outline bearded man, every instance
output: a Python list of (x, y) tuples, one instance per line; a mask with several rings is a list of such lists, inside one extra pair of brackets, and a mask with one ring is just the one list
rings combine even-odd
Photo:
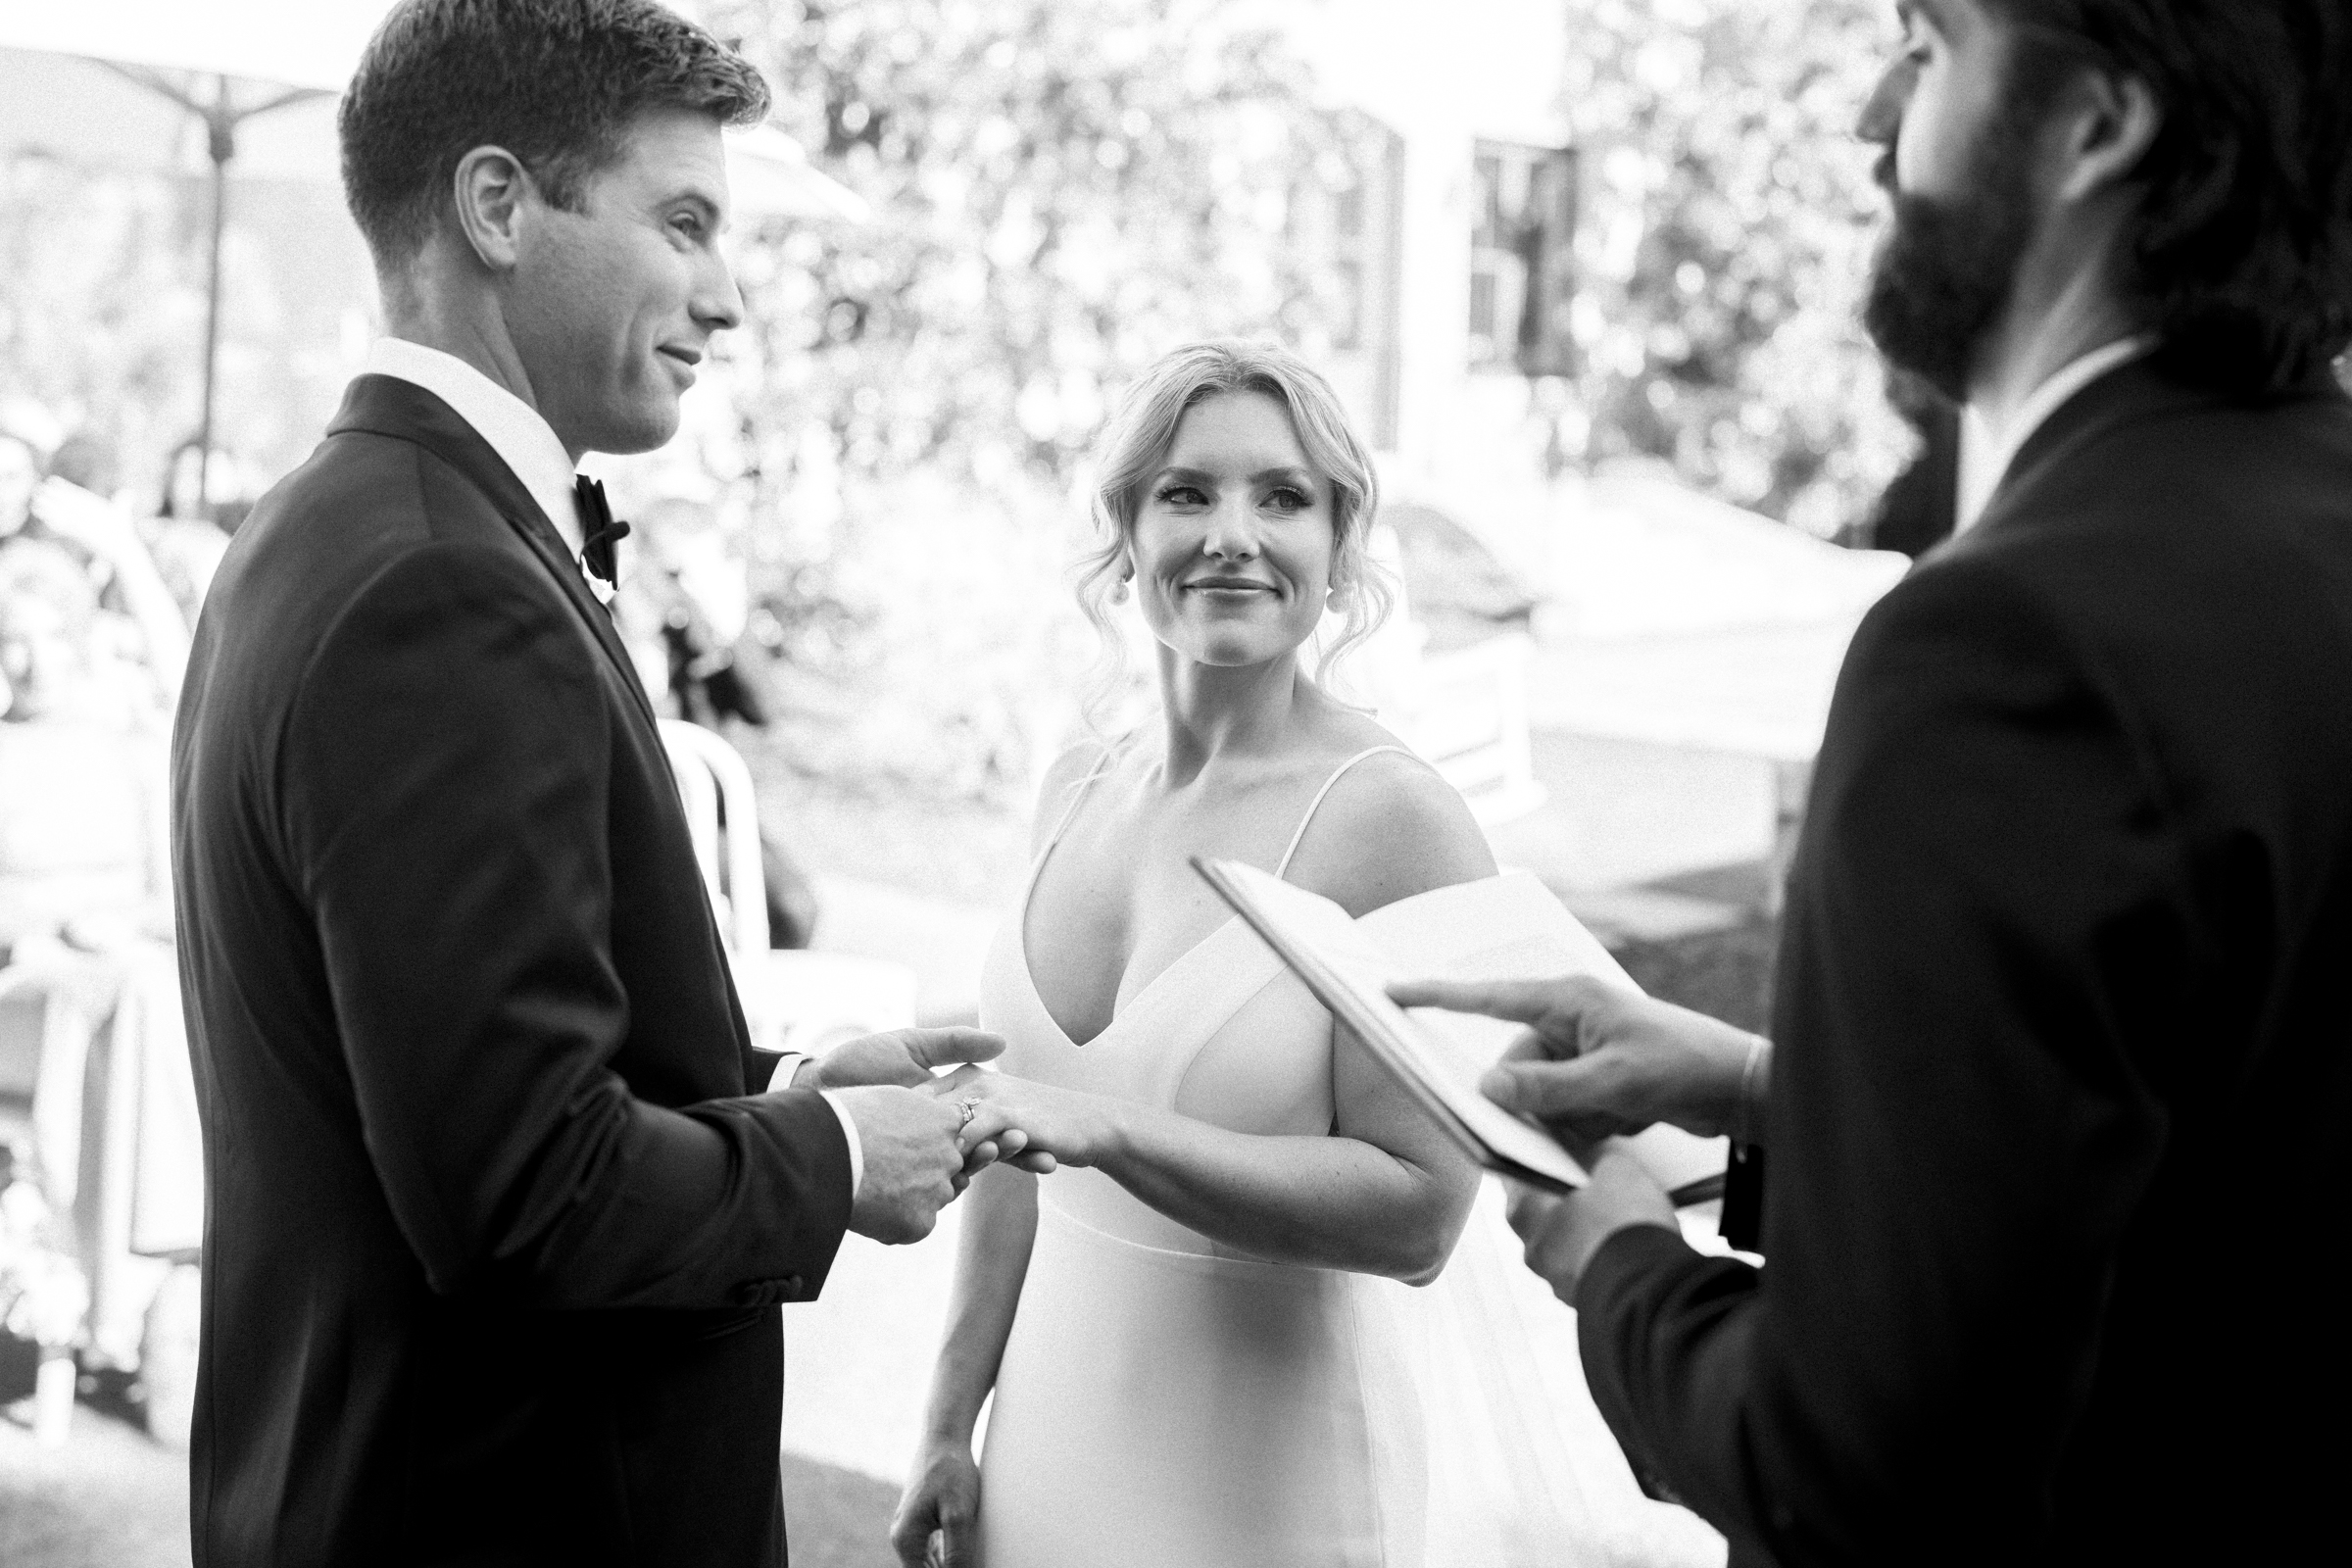
[(1398, 1000), (1496, 1011), (1537, 1027), (1488, 1092), (1584, 1130), (1662, 1119), (1765, 1145), (1762, 1269), (1687, 1248), (1663, 1195), (1624, 1156), (1601, 1157), (1585, 1192), (1515, 1205), (1530, 1261), (1575, 1306), (1592, 1391), (1635, 1462), (1729, 1535), (1735, 1564), (2270, 1562), (2319, 1552), (2337, 1535), (2352, 1362), (2337, 1294), (2316, 1283), (2344, 1240), (2340, 1152), (2352, 1117), (2352, 409), (2329, 367), (2352, 337), (2352, 13), (2338, 0), (1909, 0), (1903, 45), (1863, 120), (1896, 208), (1867, 316), (1886, 356), (1968, 404), (1995, 434), (1999, 484), (1980, 520), (1929, 556), (1864, 620), (1840, 677), (1788, 896), (1772, 1046), (1670, 1005), (1579, 984), (1400, 988)]

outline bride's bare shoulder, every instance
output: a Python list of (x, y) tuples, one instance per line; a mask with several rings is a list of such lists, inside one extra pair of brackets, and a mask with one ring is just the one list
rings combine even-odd
[(1306, 827), (1292, 863), (1290, 880), (1334, 900), (1356, 916), (1419, 893), (1495, 875), (1495, 863), (1485, 837), (1460, 795), (1424, 760), (1403, 752), (1383, 752), (1358, 760), (1335, 782)]

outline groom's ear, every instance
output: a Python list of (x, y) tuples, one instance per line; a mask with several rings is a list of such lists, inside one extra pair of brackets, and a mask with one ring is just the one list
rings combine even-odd
[(485, 268), (500, 274), (512, 270), (518, 261), (522, 210), (530, 188), (530, 176), (518, 159), (501, 146), (487, 145), (472, 149), (459, 161), (453, 173), (454, 218), (458, 230)]

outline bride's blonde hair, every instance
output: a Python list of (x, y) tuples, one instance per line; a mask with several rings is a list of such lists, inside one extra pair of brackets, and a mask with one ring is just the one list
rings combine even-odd
[(1078, 602), (1103, 643), (1102, 670), (1088, 703), (1090, 719), (1115, 695), (1124, 674), (1124, 642), (1111, 622), (1110, 598), (1121, 578), (1145, 486), (1166, 458), (1183, 416), (1200, 401), (1222, 394), (1252, 391), (1282, 405), (1310, 465), (1330, 484), (1333, 533), (1332, 604), (1342, 617), (1342, 632), (1321, 654), (1314, 672), (1318, 681), (1382, 625), (1396, 599), (1387, 571), (1370, 554), (1367, 540), (1379, 497), (1373, 462), (1326, 379), (1296, 355), (1275, 343), (1228, 338), (1190, 344), (1165, 355), (1130, 386), (1098, 441), (1091, 514), (1102, 543), (1079, 563)]

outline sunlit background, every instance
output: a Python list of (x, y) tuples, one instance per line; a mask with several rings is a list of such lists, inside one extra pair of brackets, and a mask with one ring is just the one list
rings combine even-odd
[[(771, 876), (791, 884), (768, 933), (812, 951), (738, 961), (748, 997), (776, 1031), (971, 1016), (980, 950), (1022, 860), (1034, 780), (1076, 735), (1099, 649), (1069, 596), (1090, 443), (1126, 380), (1171, 346), (1217, 333), (1282, 338), (1327, 371), (1381, 457), (1384, 557), (1402, 575), (1404, 612), (1350, 673), (1354, 691), (1468, 792), (1503, 861), (1541, 873), (1656, 989), (1753, 1026), (1764, 1015), (1774, 896), (1838, 661), (1858, 615), (1906, 564), (1881, 544), (1884, 491), (1920, 450), (1854, 320), (1881, 201), (1851, 129), (1893, 31), (1879, 0), (705, 0), (682, 7), (758, 61), (777, 92), (772, 125), (735, 137), (732, 259), (748, 306), (662, 454), (593, 461), (644, 541), (626, 558), (649, 682), (748, 762)], [(382, 3), (10, 2), (0, 13), (0, 446), (106, 500), (189, 617), (220, 545), (255, 498), (312, 448), (378, 326), (370, 273), (337, 188), (332, 104)], [(16, 1566), (185, 1561), (172, 1350), (188, 1333), (188, 1252), (140, 1231), (172, 1117), (90, 1070), (71, 1116), (57, 1108), (61, 993), (34, 974), (35, 934), (105, 951), (70, 920), (0, 934), (0, 1120), (20, 1197), (0, 1252), (0, 1560)], [(857, 1250), (823, 1302), (795, 1310), (787, 1439), (798, 1561), (885, 1562), (876, 1525), (911, 1441), (950, 1247)], [(34, 723), (0, 723), (0, 880), (76, 854)], [(167, 727), (168, 656), (127, 633), (122, 574), (88, 548), (110, 659), (144, 669), (122, 755), (153, 758)], [(76, 1062), (125, 1058), (142, 993), (118, 975), (95, 991)], [(31, 1303), (46, 1255), (74, 1258), (90, 1300), (72, 1324), (33, 1332)], [(71, 1356), (80, 1404), (45, 1431), (24, 1368)], [(76, 1117), (80, 1200), (35, 1191)], [(712, 853), (713, 890), (742, 907), (754, 895)]]

